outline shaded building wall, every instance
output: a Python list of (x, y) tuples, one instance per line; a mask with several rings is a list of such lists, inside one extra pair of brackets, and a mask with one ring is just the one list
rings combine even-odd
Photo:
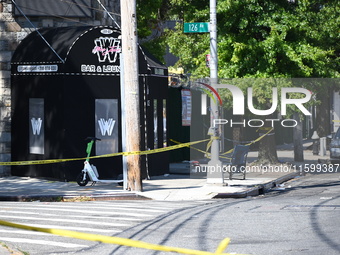
[[(181, 88), (174, 88), (170, 87), (168, 93), (168, 99), (169, 97), (167, 108), (167, 119), (168, 139), (172, 139), (178, 142), (183, 143), (190, 141), (190, 126), (182, 126), (182, 107)], [(170, 162), (180, 162), (186, 160), (190, 160), (190, 150), (187, 146), (183, 148), (170, 151)], [(174, 145), (176, 144), (170, 141), (170, 145)]]

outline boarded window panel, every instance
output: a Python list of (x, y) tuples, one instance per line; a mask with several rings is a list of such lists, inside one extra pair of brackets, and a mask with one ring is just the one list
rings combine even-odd
[(163, 147), (167, 147), (167, 125), (166, 121), (167, 123), (166, 108), (166, 99), (163, 99)]
[(31, 154), (44, 154), (44, 103), (44, 99), (38, 98), (30, 98), (29, 101), (29, 150)]
[[(92, 17), (91, 0), (16, 0), (17, 4), (26, 16), (44, 16), (48, 17), (50, 16), (73, 17), (85, 17), (90, 18)], [(16, 16), (22, 16), (18, 9), (16, 7), (13, 14)]]
[(95, 115), (96, 137), (102, 140), (96, 143), (96, 155), (101, 155), (114, 153), (118, 152), (118, 142), (119, 144), (118, 129), (119, 124), (118, 121), (118, 99), (95, 99)]
[(157, 103), (157, 99), (154, 99), (153, 106), (154, 104), (154, 149), (157, 149), (158, 147), (158, 118)]

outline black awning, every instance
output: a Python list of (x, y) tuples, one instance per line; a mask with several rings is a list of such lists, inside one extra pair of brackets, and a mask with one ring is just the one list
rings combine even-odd
[[(31, 63), (44, 63), (61, 62), (58, 56), (59, 55), (64, 61), (70, 48), (76, 39), (82, 34), (92, 28), (86, 25), (85, 27), (71, 27), (51, 28), (47, 28), (39, 29), (39, 33), (43, 36), (42, 37), (35, 31), (30, 34), (20, 43), (12, 57), (12, 63), (24, 63), (22, 62)], [(43, 40), (45, 39), (49, 43), (51, 47)]]
[(149, 52), (148, 51), (146, 48), (142, 47), (141, 46), (141, 51), (144, 56), (144, 58), (148, 67), (151, 72), (151, 74), (161, 76), (166, 76), (168, 75), (167, 71), (167, 67), (163, 64)]
[[(26, 16), (45, 16), (50, 17), (48, 16), (55, 17), (88, 17), (86, 18), (92, 17), (91, 0), (15, 0), (16, 3)], [(13, 14), (16, 16), (23, 16), (16, 7)]]
[[(12, 73), (19, 73), (25, 75), (31, 72), (39, 73), (44, 72), (82, 74), (92, 75), (109, 74), (119, 75), (120, 71), (120, 55), (121, 47), (120, 30), (111, 27), (99, 26), (95, 27), (89, 26), (83, 26), (81, 27), (73, 27), (43, 28), (28, 35), (19, 45), (13, 55), (12, 60)], [(140, 47), (139, 52), (139, 74), (162, 76), (167, 76), (167, 68), (152, 55)]]

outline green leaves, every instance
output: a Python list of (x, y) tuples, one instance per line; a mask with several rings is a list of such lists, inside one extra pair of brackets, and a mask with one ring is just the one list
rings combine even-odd
[[(293, 2), (274, 0), (265, 1), (259, 0), (230, 0), (226, 1), (218, 1), (218, 41), (219, 77), (339, 77), (339, 29), (340, 25), (339, 16), (339, 4), (335, 1), (297, 1)], [(172, 53), (180, 58), (178, 65), (182, 66), (186, 72), (202, 76), (207, 75), (208, 71), (201, 71), (205, 63), (205, 56), (209, 51), (209, 42), (206, 34), (193, 35), (183, 34), (182, 29), (183, 22), (200, 22), (208, 20), (209, 6), (198, 1), (170, 1), (175, 10), (182, 10), (176, 30), (168, 33), (166, 39)]]
[[(298, 1), (268, 0), (222, 0), (217, 2), (219, 78), (301, 78), (306, 77), (331, 78), (340, 77), (339, 69), (340, 43), (340, 7), (337, 0), (302, 0)], [(143, 44), (161, 60), (167, 47), (179, 59), (175, 67), (182, 67), (185, 73), (190, 73), (194, 77), (209, 77), (209, 69), (206, 65), (206, 55), (210, 53), (209, 33), (201, 33), (183, 34), (183, 22), (209, 22), (209, 1), (191, 0), (138, 0), (138, 22), (139, 36)], [(254, 92), (257, 96), (257, 101), (260, 105), (267, 97), (266, 86), (254, 85)], [(165, 20), (176, 20), (176, 27), (163, 30)], [(313, 90), (322, 92), (321, 85), (314, 85)]]

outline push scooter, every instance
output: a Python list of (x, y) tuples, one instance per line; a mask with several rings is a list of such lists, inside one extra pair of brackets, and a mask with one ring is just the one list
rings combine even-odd
[(112, 183), (117, 183), (122, 186), (123, 184), (123, 180), (102, 180), (98, 179), (99, 175), (96, 167), (92, 164), (90, 164), (90, 157), (93, 145), (96, 141), (102, 140), (95, 137), (89, 137), (85, 140), (90, 140), (87, 145), (86, 154), (87, 152), (87, 157), (85, 161), (84, 162), (84, 168), (81, 172), (77, 177), (76, 180), (79, 186), (86, 186), (90, 180), (92, 182), (91, 186), (94, 186), (97, 182)]

